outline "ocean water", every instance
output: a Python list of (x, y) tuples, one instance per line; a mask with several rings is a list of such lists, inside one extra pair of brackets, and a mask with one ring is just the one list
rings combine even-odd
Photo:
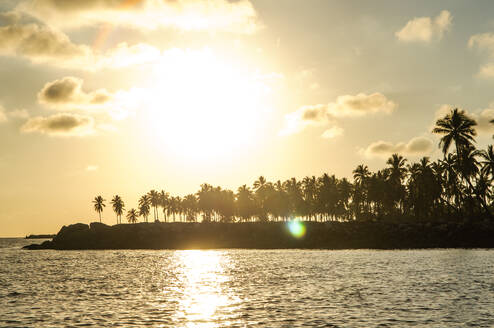
[(342, 251), (313, 250), (257, 250), (159, 251), (133, 250), (111, 251), (21, 251), (20, 246), (33, 242), (20, 239), (0, 239), (0, 327), (74, 327), (83, 326), (106, 327), (242, 327), (250, 326), (281, 327), (313, 326), (318, 327), (461, 327), (465, 326), (494, 327), (494, 250), (427, 250), (393, 251), (360, 250)]

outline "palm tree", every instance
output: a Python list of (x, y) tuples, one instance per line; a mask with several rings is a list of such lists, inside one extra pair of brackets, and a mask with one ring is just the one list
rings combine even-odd
[(479, 161), (482, 166), (482, 172), (487, 178), (490, 174), (492, 180), (493, 177), (494, 179), (494, 153), (493, 146), (489, 144), (488, 149), (481, 152), (480, 155), (483, 160)]
[(111, 201), (113, 209), (117, 216), (117, 224), (120, 223), (121, 223), (121, 218), (125, 206), (123, 201), (120, 196), (116, 195), (115, 195)]
[(105, 200), (99, 195), (100, 196), (96, 196), (93, 201), (95, 211), (98, 212), (99, 216), (100, 224), (101, 222), (101, 213), (106, 205), (104, 204)]
[(185, 212), (186, 220), (187, 221), (192, 222), (196, 222), (197, 220), (197, 200), (195, 195), (191, 194), (184, 196), (183, 203), (183, 207)]
[(248, 186), (244, 184), (238, 188), (236, 196), (236, 200), (237, 214), (242, 221), (246, 221), (250, 219), (254, 213), (254, 202), (252, 192)]
[(266, 206), (267, 196), (267, 189), (268, 183), (264, 177), (260, 176), (254, 183), (253, 185), (255, 192), (255, 193), (258, 209), (259, 210), (257, 214), (259, 220), (263, 221), (267, 220), (267, 210)]
[(402, 179), (405, 177), (407, 169), (406, 170), (405, 164), (407, 160), (402, 156), (397, 154), (393, 154), (386, 162), (390, 167), (389, 166), (390, 175), (389, 177), (394, 183), (401, 184)]
[(361, 215), (361, 208), (368, 212), (368, 189), (366, 185), (371, 174), (368, 169), (369, 168), (365, 165), (362, 164), (357, 166), (357, 167), (353, 172), (353, 176), (355, 184), (353, 200), (355, 218), (359, 219)]
[[(443, 118), (436, 121), (436, 126), (432, 132), (445, 135), (441, 139), (439, 145), (442, 149), (443, 154), (446, 155), (452, 142), (454, 142), (456, 147), (457, 161), (459, 165), (459, 171), (472, 190), (473, 190), (473, 187), (468, 176), (472, 173), (473, 167), (476, 163), (473, 162), (474, 157), (478, 155), (472, 148), (475, 141), (476, 132), (474, 128), (477, 124), (476, 121), (468, 117), (464, 111), (456, 109), (454, 109)], [(488, 207), (480, 195), (476, 195), (478, 200), (481, 202), (486, 212), (490, 216), (492, 216)], [(467, 158), (462, 158), (463, 156), (467, 156)]]
[(150, 210), (150, 200), (148, 195), (143, 195), (139, 200), (139, 214), (141, 215), (145, 218), (145, 222), (148, 222), (148, 217)]
[(162, 208), (163, 213), (164, 217), (164, 221), (167, 222), (167, 216), (166, 214), (168, 202), (169, 196), (170, 195), (163, 190), (161, 190), (161, 191), (159, 194), (159, 204)]
[(463, 110), (459, 110), (456, 108), (450, 111), (445, 117), (436, 121), (436, 126), (432, 132), (438, 134), (442, 134), (443, 136), (440, 141), (439, 145), (442, 149), (443, 154), (446, 155), (452, 143), (454, 142), (456, 147), (456, 153), (459, 154), (459, 148), (470, 145), (475, 142), (474, 136), (476, 136), (476, 132), (474, 128), (477, 124), (473, 119), (469, 118)]
[(139, 216), (137, 211), (133, 208), (129, 210), (126, 217), (127, 217), (129, 223), (136, 223), (137, 221), (138, 216)]
[(157, 208), (160, 203), (160, 194), (155, 190), (151, 190), (148, 195), (149, 195), (150, 204), (153, 208), (154, 212), (154, 221), (157, 221)]
[(358, 165), (356, 169), (353, 172), (353, 176), (356, 184), (362, 185), (366, 179), (370, 176), (370, 173), (367, 166), (365, 165)]

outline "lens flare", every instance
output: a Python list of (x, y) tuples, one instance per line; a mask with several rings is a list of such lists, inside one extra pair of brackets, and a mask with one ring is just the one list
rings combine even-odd
[(298, 221), (291, 221), (286, 225), (288, 225), (288, 229), (292, 235), (293, 236), (297, 238), (300, 238), (304, 236), (306, 232), (306, 228), (304, 224), (302, 222)]

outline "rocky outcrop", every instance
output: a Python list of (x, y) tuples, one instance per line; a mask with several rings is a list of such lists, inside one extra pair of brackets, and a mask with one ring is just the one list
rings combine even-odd
[(84, 249), (202, 249), (225, 248), (262, 248), (266, 249), (285, 248), (353, 249), (358, 248), (387, 249), (434, 248), (494, 248), (494, 224), (490, 222), (475, 222), (468, 221), (461, 223), (444, 222), (430, 223), (411, 222), (407, 223), (385, 222), (304, 222), (306, 234), (299, 238), (292, 236), (285, 222), (223, 223), (152, 223), (122, 224), (111, 226), (100, 223), (83, 224), (79, 223), (63, 227), (54, 238), (39, 245), (34, 244), (24, 247), (31, 250), (44, 249), (71, 250)]
[(27, 236), (26, 235), (25, 239), (50, 239), (55, 237), (57, 235), (49, 234), (40, 234), (38, 235), (32, 234)]

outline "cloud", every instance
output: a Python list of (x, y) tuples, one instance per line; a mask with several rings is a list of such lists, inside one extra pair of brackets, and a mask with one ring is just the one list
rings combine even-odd
[(491, 61), (486, 64), (482, 65), (479, 71), (478, 76), (486, 78), (494, 78), (494, 33), (484, 33), (482, 34), (477, 34), (470, 37), (468, 44), (469, 48), (476, 48), (480, 50), (486, 51)]
[(477, 124), (476, 128), (480, 135), (481, 134), (488, 134), (490, 135), (494, 133), (494, 124), (489, 122), (494, 119), (494, 104), (491, 104), (491, 108), (485, 109), (484, 109), (478, 113), (474, 113), (470, 115), (476, 120), (478, 125)]
[[(115, 92), (110, 92), (103, 88), (90, 91), (83, 90), (83, 80), (79, 78), (70, 76), (46, 83), (37, 96), (40, 103), (52, 109), (67, 111), (82, 111), (91, 112), (95, 114), (107, 114), (114, 120), (121, 120), (126, 118), (131, 112), (136, 110), (144, 104), (147, 95), (139, 89), (135, 88), (128, 90), (119, 90)], [(116, 128), (109, 124), (101, 130), (113, 130)]]
[(354, 96), (352, 95), (345, 95), (337, 97), (336, 102), (328, 104), (327, 109), (328, 113), (336, 117), (347, 117), (364, 116), (368, 114), (380, 113), (391, 114), (398, 105), (392, 101), (387, 99), (382, 93), (375, 93), (368, 95), (364, 93), (360, 93)]
[(100, 89), (87, 93), (82, 90), (83, 80), (75, 77), (67, 77), (47, 83), (38, 94), (38, 101), (42, 104), (61, 109), (66, 109), (67, 107), (88, 108), (98, 108), (109, 103), (112, 99), (113, 95), (109, 93), (106, 89)]
[[(463, 109), (468, 116), (473, 119), (477, 122), (475, 129), (479, 135), (486, 135), (491, 136), (494, 132), (494, 124), (489, 122), (494, 119), (494, 103), (491, 103), (488, 108), (480, 109), (474, 111), (470, 111)], [(455, 106), (446, 104), (442, 105), (436, 110), (433, 123), (431, 127), (431, 131), (434, 126), (437, 120), (444, 117), (449, 113), (451, 109), (456, 108)]]
[(327, 106), (319, 104), (320, 105), (305, 106), (301, 107), (296, 111), (285, 115), (285, 123), (284, 128), (280, 131), (279, 135), (284, 136), (298, 133), (302, 131), (309, 126), (323, 126), (329, 124), (331, 121), (331, 117), (327, 111)]
[(23, 109), (18, 109), (10, 111), (6, 114), (10, 117), (18, 119), (25, 119), (29, 118), (29, 114), (27, 110)]
[(89, 165), (86, 167), (86, 171), (93, 172), (93, 171), (97, 171), (99, 168), (99, 166), (95, 165)]
[(433, 40), (439, 40), (443, 37), (444, 33), (450, 29), (452, 18), (451, 13), (444, 9), (439, 15), (434, 18), (428, 17), (421, 17), (415, 18), (407, 22), (407, 24), (400, 30), (395, 33), (395, 35), (400, 41), (407, 42), (429, 42)]
[(79, 136), (79, 137), (91, 135), (95, 134), (94, 125), (94, 119), (89, 116), (65, 113), (61, 113), (46, 117), (38, 117), (30, 118), (21, 128), (21, 132), (28, 133), (39, 133), (54, 136), (68, 137), (71, 136)]
[(69, 38), (61, 32), (42, 26), (33, 23), (25, 24), (15, 23), (0, 27), (0, 54), (5, 55), (20, 55), (28, 58), (35, 62), (45, 62), (57, 60), (68, 60), (76, 58), (83, 58), (91, 56), (91, 52), (90, 48), (84, 45), (77, 45), (71, 42)]
[(196, 30), (225, 31), (246, 34), (251, 34), (258, 30), (261, 26), (257, 18), (257, 14), (251, 2), (247, 0), (232, 1), (228, 0), (125, 0), (89, 0), (79, 1), (57, 0), (29, 0), (18, 5), (17, 10), (31, 15), (52, 26), (59, 28), (73, 28), (104, 24), (108, 24), (151, 30), (162, 28), (174, 28), (182, 30)]
[(129, 45), (124, 42), (103, 54), (96, 52), (87, 45), (73, 43), (66, 34), (48, 26), (38, 23), (23, 23), (19, 15), (9, 20), (9, 24), (0, 26), (0, 55), (9, 56), (23, 57), (36, 64), (47, 64), (62, 68), (93, 71), (105, 68), (118, 68), (147, 63), (160, 57), (161, 52), (153, 46), (142, 44)]
[(29, 117), (29, 113), (24, 109), (19, 109), (8, 111), (2, 106), (0, 104), (0, 124), (8, 121), (12, 118), (17, 119), (26, 119)]
[[(315, 105), (303, 106), (296, 111), (285, 115), (285, 123), (284, 128), (280, 131), (280, 135), (288, 135), (298, 133), (302, 131), (309, 126), (322, 126), (331, 124), (335, 124), (335, 120), (339, 118), (356, 117), (360, 117), (372, 114), (381, 113), (388, 114), (392, 113), (397, 106), (396, 103), (388, 99), (380, 93), (375, 93), (368, 95), (364, 93), (360, 93), (356, 95), (348, 95), (338, 96), (335, 102), (332, 102), (326, 105), (320, 104)], [(344, 132), (341, 128), (332, 127), (325, 135), (323, 132), (323, 137), (340, 135)]]
[(324, 131), (321, 137), (325, 139), (331, 139), (340, 136), (342, 136), (344, 132), (344, 129), (340, 127), (336, 126), (334, 126)]
[(380, 141), (374, 142), (364, 149), (360, 149), (360, 153), (369, 158), (374, 157), (387, 157), (394, 153), (398, 153), (407, 156), (419, 156), (426, 155), (431, 153), (433, 149), (433, 144), (432, 140), (426, 137), (413, 137), (410, 141), (406, 142), (395, 143), (384, 141)]
[(4, 108), (0, 105), (0, 123), (6, 122), (8, 120), (7, 115), (5, 112)]

